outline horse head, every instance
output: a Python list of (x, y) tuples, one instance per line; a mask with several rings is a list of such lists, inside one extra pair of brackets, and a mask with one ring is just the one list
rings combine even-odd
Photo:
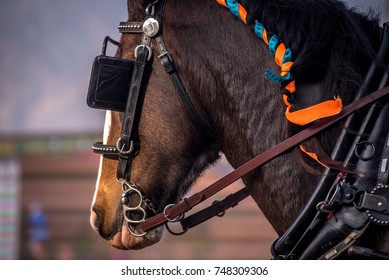
[[(182, 198), (194, 181), (207, 166), (219, 157), (219, 149), (211, 139), (212, 135), (200, 129), (177, 93), (167, 73), (159, 62), (155, 61), (152, 66), (152, 71), (142, 105), (137, 131), (137, 135), (140, 145), (136, 155), (131, 162), (131, 168), (128, 181), (136, 186), (156, 207), (152, 210), (145, 208), (149, 216), (156, 212), (162, 212), (167, 205), (173, 204)], [(117, 161), (108, 157), (102, 157), (100, 164), (95, 194), (92, 205), (91, 218), (91, 223), (94, 229), (114, 246), (119, 248), (138, 249), (155, 243), (161, 238), (163, 230), (158, 228), (142, 237), (135, 237), (130, 234), (123, 221), (122, 198), (122, 188), (116, 177)], [(104, 143), (114, 145), (121, 136), (123, 113), (107, 111), (104, 129)], [(134, 49), (141, 44), (142, 35), (122, 34), (117, 56), (121, 55), (125, 59), (134, 59)], [(142, 21), (148, 1), (129, 1), (130, 21)], [(193, 95), (191, 102), (196, 111), (203, 112), (199, 100)], [(153, 53), (158, 53), (158, 48), (154, 45)], [(158, 59), (155, 54), (154, 60)]]

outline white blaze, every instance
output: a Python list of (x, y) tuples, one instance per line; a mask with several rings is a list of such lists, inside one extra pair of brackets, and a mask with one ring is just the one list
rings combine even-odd
[[(106, 111), (105, 121), (103, 135), (103, 144), (107, 144), (108, 139), (110, 130), (111, 129), (112, 119), (112, 112), (110, 111)], [(97, 197), (97, 192), (101, 177), (102, 171), (102, 166), (103, 156), (100, 157), (100, 162), (99, 166), (97, 179), (95, 192), (94, 195), (92, 205), (95, 203), (96, 195)]]

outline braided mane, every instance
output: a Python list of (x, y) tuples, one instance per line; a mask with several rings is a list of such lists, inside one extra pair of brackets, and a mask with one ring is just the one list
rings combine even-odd
[(361, 82), (379, 44), (379, 28), (377, 16), (369, 15), (363, 15), (347, 7), (344, 2), (336, 0), (274, 0), (270, 1), (256, 0), (241, 0), (240, 2), (247, 10), (247, 24), (253, 24), (255, 20), (261, 21), (269, 31), (276, 34), (292, 51), (294, 55), (294, 64), (291, 70), (292, 74), (297, 81), (314, 82), (326, 77), (326, 91), (330, 90), (332, 96), (340, 95), (354, 83), (353, 89)]
[[(316, 116), (323, 117), (338, 113), (341, 108), (341, 104), (348, 104), (358, 90), (374, 57), (379, 44), (380, 30), (377, 17), (359, 14), (353, 9), (348, 9), (344, 2), (333, 0), (276, 0), (272, 1), (250, 0), (216, 0), (222, 5), (227, 7), (247, 25), (254, 25), (255, 32), (269, 47), (272, 53), (270, 41), (276, 37), (276, 44), (285, 45), (293, 55), (293, 63), (287, 68), (294, 80), (284, 81), (284, 102), (287, 106), (286, 116), (292, 123), (303, 125), (315, 120)], [(307, 142), (305, 147), (300, 149), (315, 159), (321, 164), (326, 166), (324, 162), (331, 165), (338, 165), (332, 162), (323, 148), (328, 142), (328, 133), (322, 135), (321, 139), (313, 139)], [(326, 99), (336, 98), (314, 106), (318, 99), (308, 94), (298, 94), (299, 86), (308, 86), (312, 84), (320, 84), (321, 98)], [(286, 72), (280, 76), (268, 75), (274, 82), (283, 76)], [(293, 135), (299, 128), (292, 125), (290, 130)], [(291, 103), (295, 108), (295, 112), (290, 113)], [(306, 147), (315, 153), (307, 152)], [(261, 29), (265, 30), (263, 37)], [(260, 32), (257, 31), (260, 24)], [(317, 154), (322, 160), (318, 160)]]

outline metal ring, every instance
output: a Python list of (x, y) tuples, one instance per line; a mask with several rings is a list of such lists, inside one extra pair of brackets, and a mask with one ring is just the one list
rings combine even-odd
[[(340, 189), (340, 187), (338, 183), (335, 183), (337, 184), (333, 186), (327, 196), (325, 201), (319, 202), (316, 206), (316, 210), (319, 212), (326, 213), (330, 213), (334, 212), (333, 206), (333, 202), (334, 202), (338, 193)], [(335, 186), (335, 189), (332, 195), (331, 194), (332, 190), (334, 189)], [(324, 208), (326, 207), (327, 209)], [(329, 196), (331, 195), (331, 197)]]
[(175, 232), (171, 230), (167, 222), (165, 225), (165, 227), (169, 233), (171, 233), (173, 235), (177, 236), (185, 234), (188, 230), (189, 229), (186, 229), (181, 232)]
[(324, 213), (331, 213), (335, 211), (332, 210), (324, 209), (324, 207), (328, 207), (328, 204), (326, 202), (322, 201), (323, 202), (319, 202), (316, 206), (316, 210), (319, 212)]
[[(327, 204), (327, 206), (333, 206), (333, 202), (334, 202), (341, 188), (340, 189), (340, 184), (338, 183), (334, 186), (335, 188), (334, 192), (331, 197), (328, 201)], [(329, 193), (327, 198), (328, 198), (332, 190), (332, 188)]]
[(135, 237), (142, 237), (148, 234), (148, 232), (138, 233), (134, 232), (131, 228), (129, 224), (130, 223), (126, 223), (126, 226), (132, 236), (133, 235)]
[[(375, 144), (369, 141), (361, 141), (356, 144), (356, 146), (354, 150), (355, 155), (360, 159), (364, 161), (365, 161), (369, 160), (373, 158), (375, 154)], [(371, 147), (371, 154), (366, 156), (363, 155), (364, 151), (366, 151), (369, 146)]]
[[(123, 206), (123, 215), (126, 221), (130, 223), (133, 223), (138, 224), (144, 222), (146, 219), (147, 215), (146, 211), (142, 208), (137, 208), (131, 209), (131, 208), (124, 205)], [(127, 212), (137, 213), (141, 212), (143, 216), (142, 218), (138, 220), (134, 220), (130, 218), (128, 218), (127, 213)]]
[[(123, 191), (122, 197), (126, 196), (128, 192), (135, 192), (139, 197), (139, 204), (135, 207), (133, 207), (125, 206), (129, 209), (144, 209), (141, 207), (143, 202), (143, 197), (140, 191), (141, 190), (139, 190), (131, 185), (130, 183), (125, 180), (124, 179), (121, 183), (122, 187), (122, 191)], [(128, 189), (126, 190), (124, 189), (124, 185), (128, 187)]]
[(119, 152), (121, 154), (127, 155), (133, 152), (134, 150), (134, 143), (131, 139), (130, 143), (130, 146), (128, 150), (127, 151), (123, 150), (125, 149), (125, 143), (121, 148), (121, 142), (122, 138), (119, 138), (116, 144), (116, 148)]
[[(129, 190), (139, 191), (137, 192), (141, 193), (140, 192), (136, 186), (135, 184), (131, 183), (124, 179), (118, 179), (120, 180), (116, 180), (121, 184), (122, 188), (122, 191), (125, 192)], [(125, 185), (127, 188), (126, 190), (124, 187)]]
[(185, 213), (183, 213), (176, 217), (172, 219), (169, 218), (167, 212), (169, 209), (175, 206), (175, 204), (170, 204), (166, 206), (163, 211), (164, 216), (168, 222), (172, 222), (173, 223), (181, 221), (185, 217)]
[(138, 45), (135, 49), (134, 54), (135, 58), (138, 58), (138, 53), (141, 48), (143, 49), (146, 48), (148, 49), (148, 54), (147, 61), (150, 61), (152, 57), (153, 53), (152, 49), (149, 46), (145, 45)]

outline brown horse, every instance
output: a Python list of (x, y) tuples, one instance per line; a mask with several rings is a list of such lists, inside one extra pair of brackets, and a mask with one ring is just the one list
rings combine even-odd
[[(296, 82), (297, 91), (288, 97), (295, 111), (340, 96), (344, 107), (352, 101), (360, 86), (379, 47), (379, 22), (371, 16), (359, 14), (347, 8), (344, 3), (334, 0), (310, 0), (238, 1), (247, 11), (247, 25), (214, 0), (167, 0), (162, 19), (164, 41), (195, 110), (204, 122), (210, 125), (210, 130), (204, 131), (197, 124), (183, 103), (164, 68), (158, 63), (154, 63), (139, 119), (138, 132), (140, 147), (131, 164), (130, 180), (155, 204), (155, 212), (161, 213), (167, 205), (177, 203), (189, 190), (198, 177), (224, 153), (230, 164), (235, 168), (301, 130), (302, 126), (289, 123), (285, 118), (285, 106), (282, 100), (283, 89), (263, 74), (268, 69), (274, 72), (279, 71), (267, 45), (256, 37), (251, 27), (257, 19), (291, 49), (294, 63), (290, 71)], [(283, 234), (297, 217), (312, 193), (324, 168), (296, 147), (243, 177), (245, 186), (278, 234)], [(140, 249), (158, 242), (162, 238), (163, 228), (157, 228), (140, 237), (131, 235), (123, 221), (121, 188), (116, 179), (117, 161), (106, 157), (102, 157), (91, 213), (91, 223), (94, 229), (113, 246), (122, 249)], [(335, 135), (340, 133), (343, 124), (338, 124), (304, 143), (304, 148), (317, 154), (321, 162), (331, 167), (338, 166), (329, 157), (336, 141)], [(123, 113), (107, 111), (104, 132), (104, 143), (115, 144), (120, 137), (123, 117)], [(141, 35), (123, 34), (117, 54), (126, 59), (133, 59), (134, 50), (140, 43)], [(129, 21), (143, 22), (149, 1), (143, 0), (128, 0)], [(383, 229), (370, 237), (371, 248), (389, 252), (389, 231)], [(154, 53), (159, 52), (153, 44)]]

